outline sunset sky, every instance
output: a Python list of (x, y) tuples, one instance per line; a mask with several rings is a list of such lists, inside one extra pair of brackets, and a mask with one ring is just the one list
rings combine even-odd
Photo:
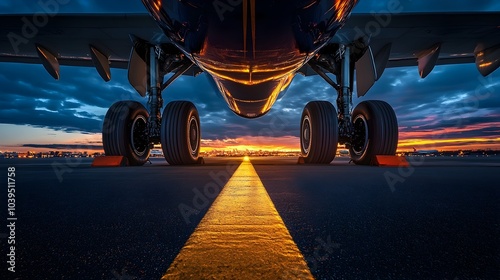
[[(61, 79), (55, 82), (41, 65), (0, 63), (0, 151), (53, 150), (100, 150), (102, 120), (108, 108), (116, 101), (130, 99), (146, 103), (128, 83), (126, 70), (112, 69), (112, 81), (104, 83), (94, 68), (72, 67), (61, 67)], [(485, 79), (480, 75), (473, 63), (462, 65), (438, 66), (425, 80), (419, 77), (417, 67), (392, 68), (385, 71), (383, 76), (364, 98), (354, 98), (354, 105), (364, 100), (375, 99), (385, 100), (394, 107), (399, 121), (400, 137), (399, 150), (426, 149), (450, 150), (487, 148), (500, 149), (500, 69)], [(189, 100), (195, 103), (200, 114), (204, 150), (213, 148), (266, 149), (299, 150), (299, 127), (301, 112), (306, 103), (313, 100), (330, 100), (335, 104), (336, 92), (319, 77), (305, 77), (297, 75), (284, 97), (277, 101), (270, 113), (259, 119), (249, 120), (238, 117), (229, 110), (223, 99), (217, 96), (204, 74), (197, 77), (181, 77), (164, 92), (165, 104), (173, 100)], [(60, 8), (63, 13), (83, 12), (87, 13), (126, 12), (144, 13), (145, 9), (140, 0), (118, 1), (97, 1), (73, 0)], [(401, 1), (405, 12), (452, 11), (500, 11), (500, 1), (475, 1), (471, 4), (455, 1), (452, 8), (436, 1), (407, 1)], [(0, 14), (33, 13), (40, 10), (35, 1), (0, 1)], [(382, 1), (361, 1), (354, 12), (380, 11)]]

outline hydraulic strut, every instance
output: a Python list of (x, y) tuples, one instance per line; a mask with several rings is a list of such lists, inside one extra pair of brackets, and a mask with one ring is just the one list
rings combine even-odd
[[(350, 144), (353, 134), (353, 127), (351, 118), (352, 114), (352, 102), (353, 68), (351, 56), (352, 54), (352, 47), (349, 45), (339, 45), (336, 53), (319, 55), (316, 59), (309, 62), (310, 67), (324, 79), (329, 84), (338, 92), (337, 101), (339, 128), (339, 143), (344, 144)], [(326, 70), (337, 76), (337, 83), (330, 79), (322, 69)]]
[[(162, 92), (179, 77), (191, 68), (193, 64), (190, 60), (177, 53), (167, 53), (159, 46), (149, 46), (149, 55), (147, 56), (149, 68), (148, 79), (148, 86), (147, 90), (148, 98), (148, 108), (150, 115), (148, 122), (148, 137), (150, 145), (158, 144), (161, 143), (161, 120), (162, 118), (161, 111), (163, 104)], [(169, 73), (174, 73), (164, 84), (163, 82), (164, 76)]]
[(148, 135), (150, 144), (156, 144), (160, 143), (161, 127), (161, 108), (163, 107), (163, 103), (161, 83), (160, 75), (159, 66), (159, 60), (158, 60), (160, 49), (154, 46), (150, 47), (148, 60), (149, 64), (149, 80), (147, 92), (148, 92), (148, 107), (150, 114), (148, 124)]
[(352, 137), (352, 131), (353, 133), (351, 117), (352, 111), (351, 112), (352, 104), (352, 82), (351, 55), (351, 51), (350, 46), (341, 45), (339, 50), (340, 54), (341, 62), (341, 70), (340, 77), (336, 77), (340, 82), (340, 89), (338, 90), (337, 105), (338, 109), (339, 129), (339, 143), (349, 143)]

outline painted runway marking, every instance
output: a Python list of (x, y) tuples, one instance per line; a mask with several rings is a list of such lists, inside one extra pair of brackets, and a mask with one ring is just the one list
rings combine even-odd
[(162, 279), (314, 279), (303, 257), (271, 200), (252, 164), (246, 160), (240, 165), (177, 256)]

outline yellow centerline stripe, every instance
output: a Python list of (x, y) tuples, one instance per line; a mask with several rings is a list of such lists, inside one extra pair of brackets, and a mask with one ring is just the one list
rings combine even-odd
[(162, 279), (314, 279), (303, 257), (271, 200), (252, 164), (248, 161), (244, 161), (235, 172), (221, 192), (173, 262)]

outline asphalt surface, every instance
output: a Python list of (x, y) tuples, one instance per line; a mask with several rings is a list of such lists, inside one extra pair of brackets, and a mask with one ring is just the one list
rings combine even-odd
[[(250, 158), (252, 163), (271, 199), (316, 279), (500, 279), (500, 273), (500, 157), (431, 158), (423, 157), (415, 159), (411, 168), (389, 168), (354, 166), (345, 159), (337, 159), (330, 165), (296, 165), (297, 158)], [(207, 158), (204, 166), (168, 166), (164, 161), (155, 159), (152, 164), (141, 167), (113, 168), (90, 168), (90, 159), (0, 159), (0, 180), (7, 182), (7, 167), (15, 166), (15, 216), (15, 273), (7, 271), (9, 249), (8, 240), (7, 183), (1, 189), (1, 212), (4, 225), (0, 227), (2, 279), (158, 279), (165, 273), (209, 208), (215, 197), (242, 161), (242, 158)]]

